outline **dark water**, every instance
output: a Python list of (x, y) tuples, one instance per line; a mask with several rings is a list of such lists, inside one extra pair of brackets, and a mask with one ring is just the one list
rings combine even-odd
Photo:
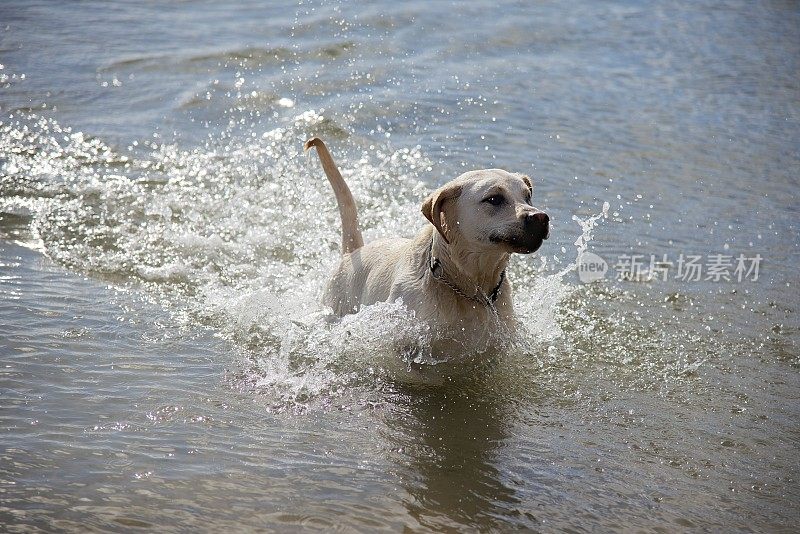
[[(0, 516), (4, 530), (320, 530), (634, 530), (791, 531), (797, 523), (800, 396), (797, 284), (800, 140), (800, 7), (794, 2), (542, 2), (424, 2), (182, 3), (6, 2), (0, 6)], [(553, 218), (552, 237), (535, 257), (516, 258), (509, 272), (525, 332), (499, 361), (424, 362), (434, 379), (412, 373), (394, 348), (429, 340), (399, 302), (375, 306), (333, 325), (323, 320), (317, 301), (338, 253), (338, 214), (318, 164), (302, 155), (302, 142), (313, 134), (327, 139), (359, 202), (366, 238), (411, 234), (425, 223), (417, 211), (425, 192), (468, 169), (497, 166), (533, 176), (536, 202)], [(575, 266), (584, 251), (599, 255), (610, 267), (603, 281), (582, 285)], [(680, 275), (680, 263), (696, 256), (704, 269), (697, 279)], [(622, 273), (633, 255), (642, 263), (642, 273)]]

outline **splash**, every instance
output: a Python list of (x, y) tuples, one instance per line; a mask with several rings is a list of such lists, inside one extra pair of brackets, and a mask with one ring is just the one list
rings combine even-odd
[[(333, 196), (316, 162), (302, 155), (302, 141), (315, 134), (344, 131), (320, 111), (308, 110), (292, 116), (262, 135), (224, 136), (192, 151), (157, 139), (132, 143), (124, 153), (96, 139), (39, 116), (17, 116), (1, 124), (0, 210), (31, 215), (31, 228), (49, 256), (63, 265), (120, 283), (142, 285), (145, 294), (171, 311), (177, 326), (209, 325), (241, 348), (248, 370), (233, 381), (238, 385), (268, 392), (282, 402), (299, 403), (324, 394), (328, 395), (366, 381), (374, 386), (387, 379), (422, 380), (418, 367), (443, 365), (431, 354), (431, 333), (399, 302), (375, 304), (339, 321), (330, 321), (317, 303), (328, 275), (338, 258), (339, 222)], [(369, 151), (336, 151), (343, 174), (359, 202), (360, 216), (366, 239), (403, 235), (424, 223), (418, 216), (417, 202), (428, 191), (420, 177), (434, 167), (418, 148), (395, 150), (371, 146)], [(578, 261), (555, 273), (536, 272), (530, 260), (515, 259), (508, 274), (515, 286), (515, 305), (524, 327), (518, 344), (527, 351), (563, 337), (559, 312), (576, 287), (565, 280)], [(599, 219), (607, 215), (608, 203), (600, 214), (578, 221), (582, 233), (575, 242), (577, 257), (587, 248)]]
[(593, 237), (593, 232), (600, 219), (607, 219), (610, 206), (609, 202), (604, 202), (601, 213), (582, 219), (576, 215), (573, 215), (572, 220), (578, 223), (581, 229), (581, 234), (574, 243), (577, 252), (575, 261), (571, 263), (559, 274), (562, 276), (575, 270), (580, 261), (582, 255), (587, 251), (589, 244)]

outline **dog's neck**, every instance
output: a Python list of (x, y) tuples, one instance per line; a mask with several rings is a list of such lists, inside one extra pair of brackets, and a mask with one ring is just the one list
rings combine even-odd
[(456, 285), (467, 294), (473, 294), (476, 288), (480, 289), (484, 295), (489, 295), (498, 287), (503, 272), (507, 267), (509, 256), (507, 252), (480, 250), (467, 250), (456, 242), (447, 243), (435, 229), (432, 233), (431, 254), (438, 260), (445, 275), (450, 282)]

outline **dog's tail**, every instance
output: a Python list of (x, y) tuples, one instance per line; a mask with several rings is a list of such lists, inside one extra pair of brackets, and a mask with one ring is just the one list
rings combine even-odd
[(320, 138), (315, 137), (308, 140), (304, 145), (304, 151), (308, 150), (312, 147), (316, 147), (322, 166), (335, 194), (342, 222), (342, 253), (346, 254), (362, 247), (364, 243), (358, 223), (356, 204), (350, 190), (336, 166), (327, 148)]

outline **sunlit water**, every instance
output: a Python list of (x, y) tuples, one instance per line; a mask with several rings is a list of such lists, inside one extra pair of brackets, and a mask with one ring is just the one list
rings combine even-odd
[[(795, 3), (562, 4), (308, 3), (273, 6), (192, 2), (161, 5), (24, 2), (0, 5), (0, 520), (6, 529), (232, 529), (547, 530), (791, 530), (797, 524), (800, 391), (797, 322), (797, 172), (800, 167), (800, 10)], [(339, 221), (334, 199), (317, 161), (302, 153), (302, 142), (313, 134), (326, 139), (358, 201), (366, 238), (412, 234), (426, 224), (418, 209), (426, 193), (469, 168), (501, 167), (533, 176), (535, 204), (551, 214), (552, 236), (536, 255), (514, 258), (509, 273), (523, 330), (491, 361), (474, 352), (453, 363), (426, 353), (430, 334), (399, 302), (379, 304), (333, 323), (319, 306), (322, 288), (339, 255)], [(689, 280), (677, 278), (679, 257), (762, 257), (758, 274)], [(585, 252), (597, 254), (610, 265), (603, 281), (582, 285), (575, 266)], [(643, 257), (642, 272), (618, 280), (616, 265), (634, 254)]]

